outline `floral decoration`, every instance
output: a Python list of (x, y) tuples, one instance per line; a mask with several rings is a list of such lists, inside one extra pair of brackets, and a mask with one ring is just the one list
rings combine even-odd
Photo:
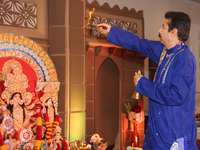
[[(131, 32), (137, 34), (137, 29), (138, 31), (137, 24), (138, 23), (131, 22), (127, 22), (118, 20), (114, 20), (109, 18), (100, 17), (96, 16), (93, 16), (92, 19), (95, 20), (91, 23), (95, 25), (102, 23), (105, 23), (118, 28)], [(101, 38), (105, 38), (107, 37), (99, 32), (98, 31), (96, 27), (92, 27), (91, 35), (95, 37)]]
[[(36, 73), (39, 82), (49, 81), (58, 82), (58, 79), (55, 67), (52, 61), (49, 56), (44, 50), (44, 49), (32, 40), (26, 37), (17, 34), (9, 33), (0, 33), (0, 58), (9, 57), (18, 58), (23, 60), (29, 64), (33, 69)], [(56, 91), (59, 90), (59, 87), (53, 87), (56, 88)], [(1, 0), (0, 0), (0, 4), (1, 4)], [(40, 90), (37, 88), (36, 86), (37, 90)]]
[(91, 137), (90, 142), (92, 143), (94, 150), (106, 150), (107, 146), (107, 144), (106, 139), (102, 138), (100, 138), (99, 134), (95, 134)]
[(95, 134), (91, 137), (90, 142), (93, 143), (95, 142), (96, 143), (101, 143), (101, 139), (99, 135), (98, 134)]
[(38, 15), (37, 9), (37, 5), (32, 3), (22, 2), (12, 1), (4, 0), (0, 0), (0, 24), (2, 25), (15, 26), (19, 27), (36, 29), (37, 27), (37, 13)]
[(144, 110), (143, 112), (141, 106), (137, 105), (136, 105), (132, 107), (131, 107), (129, 103), (127, 104), (124, 103), (124, 104), (126, 108), (126, 110), (128, 114), (129, 120), (134, 123), (139, 123), (143, 121), (144, 119)]

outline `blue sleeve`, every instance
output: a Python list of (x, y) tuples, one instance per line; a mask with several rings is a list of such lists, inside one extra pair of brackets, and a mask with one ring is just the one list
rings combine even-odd
[(195, 71), (194, 66), (191, 66), (192, 63), (189, 62), (182, 57), (178, 59), (180, 60), (175, 62), (176, 66), (173, 66), (172, 70), (175, 73), (171, 74), (171, 79), (170, 84), (165, 84), (167, 83), (161, 84), (157, 84), (159, 83), (152, 82), (144, 77), (143, 77), (139, 80), (135, 90), (141, 94), (148, 97), (157, 102), (164, 105), (181, 105), (186, 99), (190, 91), (191, 84), (194, 84), (195, 80), (194, 69)]
[(146, 39), (141, 39), (135, 34), (118, 28), (112, 27), (111, 28), (109, 34), (107, 38), (107, 42), (111, 43), (115, 45), (119, 46), (132, 51), (136, 51), (140, 53), (141, 55), (145, 57), (149, 57), (151, 59), (155, 62), (158, 63), (160, 59), (161, 54), (164, 48), (164, 46), (159, 42), (152, 42)]

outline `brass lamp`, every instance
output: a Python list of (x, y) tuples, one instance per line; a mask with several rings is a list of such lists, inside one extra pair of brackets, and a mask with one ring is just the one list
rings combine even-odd
[[(134, 90), (134, 92), (132, 96), (131, 97), (131, 98), (139, 100), (140, 99), (142, 99), (142, 95)], [(141, 78), (141, 71), (139, 69), (138, 74)]]
[(86, 23), (87, 24), (83, 26), (84, 28), (91, 29), (91, 26), (97, 26), (91, 23), (95, 20), (93, 20), (91, 14), (92, 16), (92, 14), (95, 10), (95, 9), (94, 7), (92, 11), (89, 11), (89, 18), (85, 18)]

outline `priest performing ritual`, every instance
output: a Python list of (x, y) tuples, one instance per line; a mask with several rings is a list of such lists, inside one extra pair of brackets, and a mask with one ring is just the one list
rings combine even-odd
[(102, 34), (107, 35), (107, 41), (111, 43), (129, 50), (138, 52), (142, 55), (151, 59), (159, 65), (153, 82), (143, 76), (139, 76), (136, 72), (133, 80), (136, 87), (135, 90), (139, 93), (149, 98), (149, 116), (143, 149), (146, 150), (183, 150), (194, 150), (198, 149), (196, 142), (197, 130), (194, 114), (195, 107), (196, 79), (196, 63), (195, 58), (185, 42), (188, 38), (191, 24), (191, 21), (188, 15), (182, 12), (176, 12), (170, 11), (165, 14), (165, 20), (159, 32), (160, 42), (152, 42), (145, 39), (140, 39), (136, 34), (128, 32), (124, 30), (116, 28), (107, 24), (99, 24), (96, 26), (98, 31)]

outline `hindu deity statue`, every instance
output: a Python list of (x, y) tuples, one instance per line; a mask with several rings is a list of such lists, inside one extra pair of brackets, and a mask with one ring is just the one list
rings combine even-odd
[(61, 142), (58, 139), (59, 135), (62, 133), (55, 128), (58, 127), (61, 120), (57, 112), (58, 98), (58, 94), (60, 83), (58, 79), (55, 67), (51, 59), (45, 50), (35, 42), (27, 37), (11, 33), (0, 33), (0, 97), (0, 145), (4, 143), (7, 150), (24, 149), (30, 149), (39, 150), (49, 148), (53, 148), (49, 145), (56, 145), (54, 141)]
[(43, 116), (45, 124), (47, 130), (46, 135), (46, 139), (48, 142), (49, 147), (52, 143), (53, 139), (53, 135), (57, 134), (56, 133), (56, 128), (59, 124), (61, 120), (60, 119), (59, 115), (57, 111), (57, 102), (56, 104), (57, 96), (57, 92), (54, 92), (50, 84), (47, 84), (45, 88), (44, 89), (44, 94), (41, 98), (42, 103), (43, 107)]
[(28, 112), (24, 105), (23, 100), (22, 102), (22, 97), (21, 93), (17, 92), (10, 97), (9, 103), (5, 109), (5, 106), (3, 110), (4, 112), (4, 117), (7, 116), (12, 116), (14, 124), (13, 126), (14, 128), (12, 129), (14, 129), (12, 133), (12, 139), (20, 140), (20, 134), (21, 132), (24, 128), (27, 129), (29, 125), (30, 125)]
[(52, 124), (54, 121), (54, 117), (55, 119), (56, 113), (58, 116), (58, 113), (56, 111), (56, 110), (54, 106), (54, 102), (53, 104), (52, 98), (48, 98), (45, 102), (44, 107), (45, 105), (43, 113), (44, 112), (46, 114), (48, 114), (50, 123)]
[(32, 127), (34, 123), (30, 122), (30, 117), (34, 115), (33, 114), (29, 114), (26, 106), (28, 102), (25, 102), (23, 96), (26, 95), (31, 95), (26, 90), (28, 86), (28, 80), (25, 74), (22, 73), (22, 68), (21, 64), (13, 59), (6, 62), (3, 67), (4, 79), (4, 85), (5, 89), (1, 94), (2, 99), (3, 99), (2, 103), (3, 117), (2, 125), (4, 129), (4, 133), (3, 134), (4, 140), (8, 140), (13, 146), (14, 147), (20, 146), (20, 143), (24, 142), (28, 142), (31, 138), (33, 133), (32, 132), (31, 127)]

